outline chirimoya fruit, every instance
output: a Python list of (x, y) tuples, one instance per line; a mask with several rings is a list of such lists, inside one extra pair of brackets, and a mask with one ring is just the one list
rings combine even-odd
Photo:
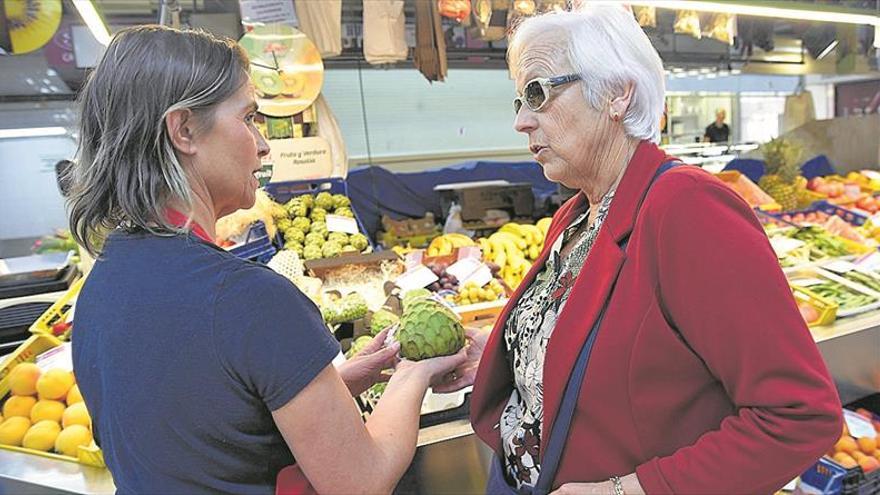
[(373, 313), (370, 326), (370, 333), (374, 336), (376, 335), (386, 328), (391, 326), (397, 323), (400, 319), (393, 313), (385, 309), (381, 309)]
[(454, 354), (460, 350), (465, 344), (465, 335), (464, 330), (457, 316), (443, 304), (433, 299), (419, 299), (409, 303), (405, 308), (395, 337), (400, 344), (400, 355), (404, 358), (416, 361), (429, 358)]

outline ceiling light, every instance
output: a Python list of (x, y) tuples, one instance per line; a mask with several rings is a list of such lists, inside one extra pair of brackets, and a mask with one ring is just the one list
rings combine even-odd
[(830, 53), (833, 49), (837, 47), (839, 41), (835, 39), (817, 56), (817, 60), (821, 60), (822, 59)]
[(681, 67), (673, 67), (672, 70), (675, 73), (679, 73), (684, 72), (684, 69)]
[(38, 137), (58, 136), (67, 134), (67, 129), (63, 127), (40, 127), (38, 128), (0, 129), (0, 139), (15, 138)]
[(72, 0), (74, 5), (85, 23), (95, 38), (100, 44), (105, 46), (109, 45), (111, 38), (108, 28), (96, 10), (93, 0)]
[[(859, 13), (845, 12), (838, 9), (832, 9), (824, 10), (813, 7), (812, 9), (788, 8), (751, 4), (753, 3), (685, 0), (628, 0), (629, 5), (646, 6), (669, 9), (733, 14), (810, 21), (855, 24), (864, 24), (880, 26), (880, 16)], [(608, 0), (593, 0), (593, 3), (619, 4), (619, 2)]]

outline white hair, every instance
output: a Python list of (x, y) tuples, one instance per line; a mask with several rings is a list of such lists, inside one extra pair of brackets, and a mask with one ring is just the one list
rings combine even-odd
[(518, 72), (524, 52), (537, 41), (551, 37), (561, 37), (559, 51), (566, 56), (571, 69), (582, 77), (582, 86), (586, 100), (595, 110), (602, 111), (612, 98), (624, 94), (627, 84), (632, 83), (634, 87), (631, 102), (622, 120), (626, 132), (629, 136), (658, 143), (660, 136), (660, 119), (664, 109), (665, 87), (665, 75), (661, 59), (631, 12), (620, 6), (603, 4), (593, 5), (585, 1), (582, 8), (574, 11), (551, 12), (526, 19), (520, 23), (511, 36), (508, 51), (508, 61), (513, 75)]

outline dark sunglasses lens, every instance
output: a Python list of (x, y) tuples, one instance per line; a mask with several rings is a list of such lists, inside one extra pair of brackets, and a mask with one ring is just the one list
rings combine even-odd
[(513, 104), (515, 112), (515, 114), (518, 114), (522, 106), (522, 101), (519, 99), (514, 99)]
[(524, 97), (530, 109), (534, 110), (542, 106), (545, 100), (545, 96), (543, 88), (540, 83), (536, 81), (531, 81), (524, 89)]

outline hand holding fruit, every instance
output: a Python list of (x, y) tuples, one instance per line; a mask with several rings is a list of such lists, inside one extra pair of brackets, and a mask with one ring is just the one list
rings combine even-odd
[(393, 367), (397, 359), (396, 357), (399, 351), (400, 345), (396, 342), (388, 346), (384, 346), (388, 331), (387, 329), (378, 334), (363, 348), (349, 359), (337, 367), (337, 370), (353, 396), (359, 395), (377, 383), (388, 381), (390, 375), (383, 373), (383, 370)]
[(433, 391), (437, 393), (451, 393), (462, 389), (473, 384), (481, 357), (491, 332), (491, 327), (482, 328), (478, 327), (465, 327), (466, 338), (468, 342), (466, 346), (466, 360), (451, 373), (447, 376), (445, 381), (434, 386)]

